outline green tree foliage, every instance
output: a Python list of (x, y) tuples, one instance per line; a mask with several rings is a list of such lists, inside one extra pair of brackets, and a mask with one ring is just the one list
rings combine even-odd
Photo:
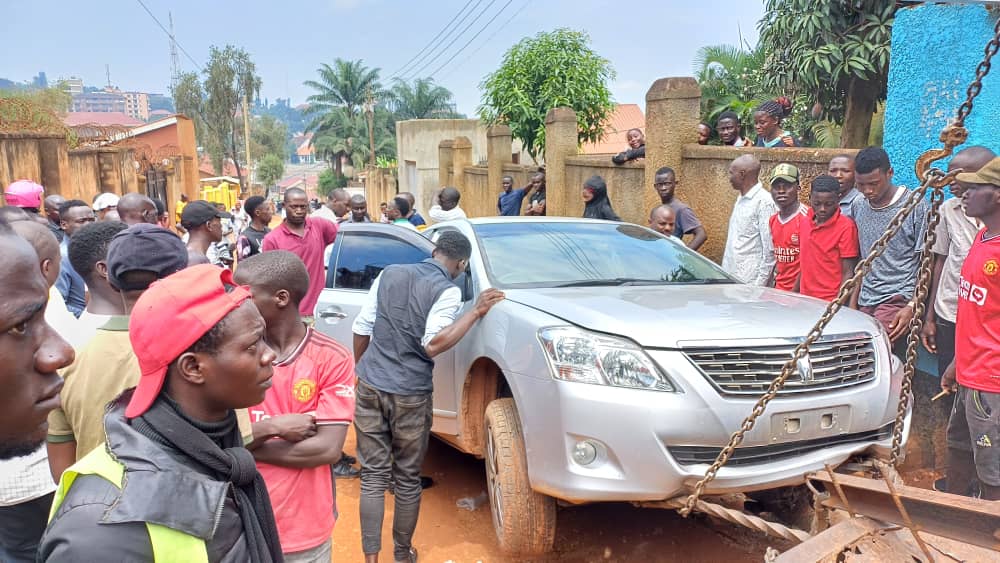
[(452, 109), (452, 94), (447, 88), (435, 84), (431, 78), (425, 78), (417, 79), (410, 83), (397, 78), (389, 94), (389, 104), (393, 111), (396, 120), (443, 118), (454, 118), (455, 114)]
[(347, 183), (346, 177), (338, 174), (332, 170), (328, 169), (322, 171), (318, 176), (317, 191), (321, 198), (327, 198), (334, 189), (346, 187)]
[(265, 191), (281, 179), (284, 173), (284, 162), (282, 158), (277, 155), (272, 153), (268, 153), (261, 158), (257, 163), (257, 168), (256, 172), (258, 180), (265, 186)]
[(841, 147), (861, 147), (867, 142), (877, 102), (885, 100), (892, 25), (897, 4), (892, 0), (766, 0), (764, 16), (758, 24), (761, 45), (767, 54), (764, 67), (765, 86), (789, 97), (803, 96), (819, 104), (817, 114), (842, 126)]
[[(352, 116), (362, 113), (370, 92), (377, 101), (386, 97), (379, 78), (379, 69), (365, 66), (362, 60), (348, 61), (337, 58), (332, 66), (324, 63), (318, 70), (319, 80), (310, 80), (303, 83), (317, 91), (306, 99), (310, 104), (309, 113), (321, 117), (343, 111)], [(314, 120), (311, 129), (320, 124)]]
[(288, 134), (285, 124), (269, 114), (255, 118), (251, 124), (251, 156), (253, 161), (258, 161), (268, 154), (273, 154), (283, 161), (287, 156), (287, 146)]
[(545, 141), (544, 120), (548, 110), (558, 107), (569, 107), (575, 110), (578, 120), (579, 142), (595, 142), (603, 136), (605, 124), (614, 106), (608, 84), (615, 76), (611, 63), (597, 54), (589, 47), (590, 39), (586, 33), (564, 29), (559, 29), (523, 39), (506, 52), (500, 68), (486, 77), (480, 85), (483, 95), (478, 112), (481, 119), (488, 124), (507, 123), (510, 127), (514, 137), (521, 140), (525, 148), (534, 159), (544, 152)]
[(382, 87), (379, 77), (379, 69), (366, 67), (362, 61), (345, 61), (337, 58), (332, 66), (324, 64), (319, 70), (319, 80), (311, 80), (304, 83), (317, 91), (307, 99), (311, 103), (308, 112), (313, 118), (307, 129), (314, 132), (313, 144), (318, 154), (331, 165), (338, 177), (343, 175), (342, 158), (347, 158), (355, 169), (362, 169), (370, 156), (368, 124), (365, 106), (369, 98), (377, 104), (374, 109), (375, 154), (388, 153), (395, 157), (395, 122), (391, 113), (384, 105), (390, 98)]
[(743, 48), (727, 45), (716, 45), (699, 48), (693, 64), (695, 76), (701, 89), (701, 120), (714, 125), (720, 113), (728, 110), (737, 113), (740, 117), (744, 135), (753, 138), (753, 124), (752, 117), (753, 109), (765, 100), (773, 98), (765, 89), (763, 75), (764, 52), (760, 45), (752, 49), (747, 46)]
[(224, 158), (232, 159), (238, 174), (242, 175), (240, 161), (240, 148), (242, 137), (242, 119), (240, 108), (244, 100), (252, 100), (257, 97), (261, 83), (254, 64), (246, 51), (228, 44), (223, 50), (213, 46), (210, 50), (209, 64), (203, 69), (204, 81), (199, 83), (198, 76), (193, 73), (182, 74), (173, 94), (178, 111), (194, 119), (200, 141), (211, 156), (217, 172), (221, 173)]

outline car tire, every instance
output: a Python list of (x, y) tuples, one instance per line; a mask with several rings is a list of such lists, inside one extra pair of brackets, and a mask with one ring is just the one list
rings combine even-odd
[(486, 445), (484, 449), (488, 490), (493, 523), (498, 542), (503, 550), (510, 554), (537, 555), (551, 551), (554, 543), (556, 523), (556, 505), (554, 499), (532, 490), (529, 481), (522, 429), (514, 400), (509, 397), (492, 401), (486, 408), (485, 419)]

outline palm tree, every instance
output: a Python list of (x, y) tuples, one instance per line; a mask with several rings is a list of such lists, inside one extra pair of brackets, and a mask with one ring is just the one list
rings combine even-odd
[(447, 88), (435, 84), (432, 78), (422, 78), (414, 80), (412, 84), (397, 78), (394, 85), (389, 93), (390, 104), (394, 109), (396, 120), (440, 118), (450, 118), (456, 116), (452, 109), (452, 94)]
[[(367, 120), (363, 110), (368, 101), (385, 101), (388, 97), (379, 80), (379, 69), (366, 67), (361, 60), (347, 61), (337, 58), (332, 65), (324, 64), (318, 69), (319, 80), (307, 80), (304, 84), (317, 92), (307, 98), (310, 105), (307, 112), (314, 116), (307, 129), (314, 133), (314, 145), (318, 153), (327, 160), (338, 174), (343, 174), (342, 161), (345, 156), (356, 167), (363, 167), (365, 157), (370, 153)], [(384, 136), (377, 126), (375, 132), (377, 152), (380, 137)], [(390, 135), (395, 138), (394, 128)], [(381, 112), (376, 108), (376, 116)]]
[[(324, 116), (323, 125), (316, 133), (312, 144), (319, 156), (329, 163), (332, 169), (339, 175), (343, 175), (343, 162), (344, 156), (355, 169), (362, 169), (370, 157), (367, 116), (362, 113), (352, 116), (345, 111), (335, 110)], [(389, 112), (376, 108), (374, 115), (375, 150), (377, 154), (395, 153), (395, 138), (394, 127)]]
[(370, 94), (376, 101), (385, 99), (385, 93), (379, 80), (379, 69), (366, 67), (362, 60), (348, 61), (336, 58), (332, 67), (325, 63), (318, 69), (319, 81), (310, 80), (303, 83), (318, 92), (306, 98), (310, 104), (310, 113), (325, 114), (335, 109), (344, 109), (351, 115), (360, 114)]
[(752, 110), (760, 103), (772, 97), (764, 90), (762, 70), (766, 54), (759, 45), (752, 48), (748, 45), (741, 47), (729, 45), (716, 45), (699, 48), (693, 63), (694, 74), (702, 90), (701, 107), (702, 119), (707, 122), (713, 121), (722, 111), (731, 110), (739, 115), (746, 135), (752, 127)]

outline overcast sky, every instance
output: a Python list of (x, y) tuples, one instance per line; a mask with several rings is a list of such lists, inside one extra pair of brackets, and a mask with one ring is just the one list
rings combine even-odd
[[(193, 70), (206, 61), (209, 46), (229, 43), (246, 48), (256, 63), (263, 82), (263, 98), (291, 97), (293, 104), (301, 104), (312, 91), (302, 83), (315, 77), (319, 64), (336, 58), (363, 59), (367, 65), (381, 68), (385, 83), (394, 74), (430, 76), (454, 92), (459, 111), (472, 115), (480, 102), (479, 81), (498, 66), (505, 51), (521, 38), (562, 26), (588, 32), (595, 51), (610, 60), (618, 75), (611, 88), (617, 102), (643, 104), (645, 92), (657, 77), (691, 75), (693, 57), (699, 46), (757, 40), (756, 23), (763, 11), (761, 0), (657, 0), (645, 1), (543, 0), (316, 0), (305, 2), (250, 0), (141, 0), (166, 27), (171, 11), (178, 44), (189, 56), (179, 51), (181, 71)], [(50, 83), (61, 77), (80, 76), (88, 86), (103, 86), (106, 82), (105, 65), (110, 65), (111, 82), (122, 89), (169, 93), (170, 63), (168, 38), (137, 0), (103, 0), (92, 2), (61, 0), (4, 0), (0, 27), (5, 45), (0, 51), (0, 77), (22, 82), (45, 70)], [(462, 13), (437, 47), (429, 49), (413, 64), (404, 68), (458, 13)]]

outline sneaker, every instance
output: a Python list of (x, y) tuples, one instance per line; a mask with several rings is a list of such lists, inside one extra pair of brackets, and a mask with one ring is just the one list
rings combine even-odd
[(354, 467), (350, 464), (344, 463), (342, 460), (333, 466), (333, 474), (336, 479), (349, 479), (358, 478), (360, 475), (360, 470)]

